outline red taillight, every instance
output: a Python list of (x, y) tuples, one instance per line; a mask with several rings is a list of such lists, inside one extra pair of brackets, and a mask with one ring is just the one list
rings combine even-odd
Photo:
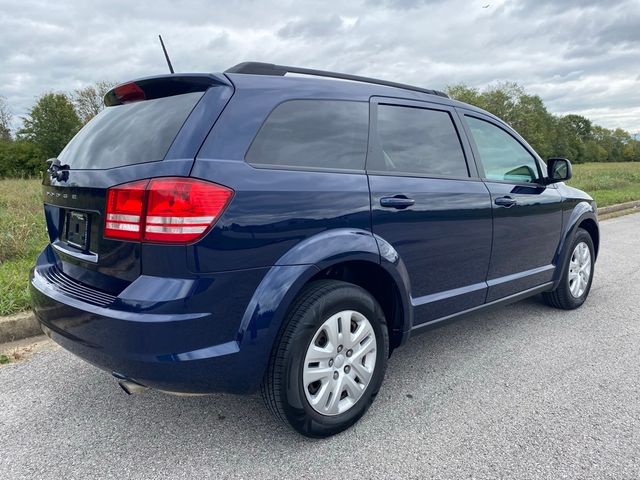
[(233, 195), (233, 191), (227, 187), (199, 180), (184, 178), (160, 178), (131, 183), (110, 188), (107, 195), (107, 204), (104, 236), (109, 238), (166, 243), (187, 243), (200, 239), (219, 217)]
[(107, 203), (105, 219), (105, 228), (104, 233), (105, 237), (132, 240), (141, 240), (142, 236), (142, 222), (144, 210), (145, 189), (150, 181), (144, 180), (110, 188), (107, 193)]
[(145, 100), (146, 98), (144, 91), (135, 83), (128, 83), (123, 85), (117, 86), (113, 91), (118, 101), (123, 104), (138, 101)]
[(198, 238), (213, 224), (225, 207), (233, 193), (230, 189), (219, 185), (191, 179), (162, 178), (151, 180), (148, 191), (144, 239), (151, 241), (166, 241), (189, 242)]

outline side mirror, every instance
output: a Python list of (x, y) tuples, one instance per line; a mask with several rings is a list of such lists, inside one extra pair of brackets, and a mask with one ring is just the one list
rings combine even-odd
[(571, 163), (568, 159), (562, 158), (549, 158), (547, 162), (548, 184), (555, 183), (566, 181), (572, 178), (572, 168)]

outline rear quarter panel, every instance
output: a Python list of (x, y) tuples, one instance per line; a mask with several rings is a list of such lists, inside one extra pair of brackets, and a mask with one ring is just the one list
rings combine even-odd
[(261, 77), (249, 75), (230, 75), (236, 86), (235, 93), (207, 138), (196, 159), (191, 176), (227, 185), (235, 191), (234, 198), (212, 231), (199, 243), (188, 248), (189, 267), (195, 272), (207, 272), (272, 266), (288, 251), (303, 240), (324, 231), (339, 228), (361, 229), (370, 231), (370, 205), (368, 181), (364, 171), (312, 171), (301, 169), (257, 168), (245, 162), (244, 157), (261, 125), (272, 110), (282, 102), (295, 99), (323, 99), (360, 101), (368, 102), (369, 94), (359, 86), (343, 82), (334, 89), (312, 82), (300, 83), (297, 88), (288, 89), (281, 78)]

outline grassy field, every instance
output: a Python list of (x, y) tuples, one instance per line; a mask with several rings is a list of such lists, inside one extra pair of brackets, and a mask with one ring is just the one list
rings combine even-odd
[(602, 207), (636, 200), (640, 200), (640, 163), (596, 163), (577, 165), (573, 166), (573, 178), (567, 184), (588, 192), (596, 201), (598, 206)]
[(0, 180), (0, 315), (6, 315), (27, 309), (29, 305), (28, 288), (28, 273), (38, 253), (47, 242), (46, 228), (44, 222), (40, 181), (34, 180), (14, 179), (16, 180)]
[[(29, 307), (28, 286), (28, 273), (37, 255), (47, 241), (47, 237), (43, 218), (40, 180), (0, 180), (0, 315), (6, 315), (25, 310)], [(595, 199), (600, 207), (640, 199), (640, 163), (600, 163), (592, 164), (574, 165), (574, 177), (568, 184), (589, 192)]]

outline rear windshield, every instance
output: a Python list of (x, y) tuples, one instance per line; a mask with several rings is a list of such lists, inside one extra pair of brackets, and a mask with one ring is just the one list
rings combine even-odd
[(115, 106), (107, 107), (84, 127), (70, 142), (58, 157), (62, 164), (67, 164), (73, 169), (105, 169), (163, 159), (182, 125), (202, 95), (203, 91), (185, 94)]

